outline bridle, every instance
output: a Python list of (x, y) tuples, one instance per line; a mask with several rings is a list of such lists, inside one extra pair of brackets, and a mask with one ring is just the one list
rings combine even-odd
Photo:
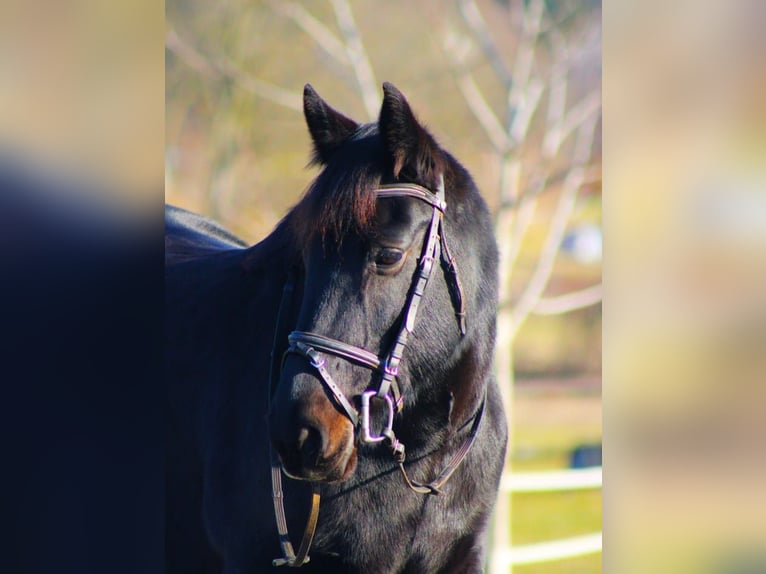
[[(289, 346), (285, 355), (296, 354), (303, 356), (320, 376), (320, 380), (355, 427), (361, 431), (360, 441), (364, 443), (377, 443), (388, 439), (392, 445), (398, 445), (392, 430), (394, 411), (400, 412), (403, 405), (403, 397), (397, 381), (401, 359), (414, 326), (420, 304), (439, 252), (446, 268), (447, 282), (449, 286), (461, 334), (465, 335), (465, 316), (462, 290), (455, 262), (448, 248), (443, 228), (443, 217), (445, 206), (443, 180), (435, 194), (420, 186), (412, 184), (382, 186), (375, 191), (377, 198), (412, 197), (432, 205), (432, 214), (417, 272), (406, 303), (403, 321), (396, 337), (388, 352), (380, 357), (365, 349), (315, 333), (294, 330), (288, 337)], [(380, 381), (376, 390), (368, 389), (361, 396), (361, 412), (357, 411), (343, 393), (325, 368), (325, 361), (320, 353), (333, 355), (370, 369), (380, 374)], [(370, 430), (369, 407), (371, 397), (383, 398), (388, 408), (388, 423), (381, 434), (375, 434)]]
[[(365, 349), (316, 333), (293, 330), (288, 336), (288, 347), (282, 358), (282, 366), (289, 355), (294, 354), (304, 357), (317, 374), (339, 409), (351, 422), (358, 433), (358, 441), (364, 444), (387, 443), (408, 487), (418, 494), (441, 495), (441, 488), (449, 479), (470, 450), (482, 419), (485, 398), (473, 418), (473, 424), (465, 441), (436, 479), (426, 484), (410, 479), (404, 467), (405, 447), (396, 437), (393, 428), (394, 415), (402, 410), (404, 401), (398, 381), (399, 367), (410, 336), (414, 328), (418, 310), (436, 260), (441, 261), (461, 336), (466, 334), (465, 314), (463, 293), (455, 261), (448, 247), (443, 225), (443, 217), (446, 207), (443, 178), (440, 178), (436, 193), (416, 184), (381, 185), (374, 192), (377, 198), (412, 197), (432, 206), (432, 215), (425, 238), (416, 274), (408, 294), (400, 329), (388, 351), (381, 357)], [(308, 553), (318, 518), (319, 498), (318, 485), (314, 486), (310, 515), (298, 553), (294, 552), (287, 533), (281, 484), (281, 466), (272, 454), (272, 479), (275, 513), (284, 557), (273, 561), (273, 565), (301, 566), (309, 560)], [(369, 388), (360, 395), (360, 411), (346, 396), (325, 367), (326, 361), (322, 354), (332, 355), (369, 369), (380, 375), (377, 389)], [(385, 428), (379, 433), (373, 432), (370, 421), (370, 403), (373, 398), (384, 400), (387, 410)], [(280, 307), (279, 316), (281, 316), (287, 295), (294, 288), (287, 282)], [(275, 352), (279, 330), (278, 324), (272, 356)]]

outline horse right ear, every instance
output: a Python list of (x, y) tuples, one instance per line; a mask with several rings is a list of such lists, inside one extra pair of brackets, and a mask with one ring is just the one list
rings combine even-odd
[(314, 145), (314, 151), (312, 163), (321, 164), (326, 164), (341, 144), (345, 141), (355, 132), (359, 125), (358, 123), (335, 110), (322, 99), (309, 83), (304, 86), (303, 101), (303, 107), (306, 120)]
[(431, 134), (420, 124), (403, 94), (389, 82), (385, 82), (383, 86), (384, 96), (379, 119), (379, 128), (393, 162), (393, 175), (398, 178), (403, 170), (408, 170), (411, 176), (431, 189), (437, 185), (438, 178), (444, 170), (441, 150)]

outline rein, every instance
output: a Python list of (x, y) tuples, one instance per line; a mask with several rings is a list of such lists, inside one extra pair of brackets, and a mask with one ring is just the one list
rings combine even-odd
[[(440, 179), (436, 194), (421, 186), (413, 184), (384, 185), (375, 190), (376, 198), (411, 197), (428, 203), (432, 208), (431, 220), (425, 238), (417, 273), (409, 292), (401, 328), (387, 353), (380, 357), (367, 350), (320, 334), (302, 331), (293, 331), (287, 335), (288, 347), (281, 360), (280, 369), (289, 354), (296, 354), (305, 358), (316, 372), (337, 406), (359, 432), (358, 439), (363, 444), (386, 443), (389, 448), (407, 486), (418, 494), (437, 495), (467, 455), (474, 442), (482, 420), (486, 398), (485, 394), (475, 414), (469, 434), (442, 471), (431, 482), (422, 483), (410, 478), (405, 468), (405, 446), (396, 438), (393, 428), (394, 415), (402, 410), (404, 401), (397, 379), (401, 360), (414, 327), (418, 309), (437, 258), (441, 260), (461, 336), (466, 334), (464, 298), (456, 264), (449, 250), (443, 228), (443, 217), (446, 207), (443, 178)], [(293, 550), (287, 530), (281, 481), (281, 466), (277, 456), (271, 451), (271, 473), (274, 506), (281, 548), (284, 556), (273, 561), (274, 566), (300, 567), (309, 561), (308, 553), (316, 527), (320, 500), (319, 485), (313, 484), (312, 503), (302, 541), (297, 554)], [(325, 367), (326, 361), (322, 354), (333, 355), (369, 369), (380, 374), (378, 388), (365, 390), (360, 397), (360, 411), (345, 395)], [(271, 396), (275, 392), (278, 381), (278, 370), (276, 366), (276, 351), (279, 341), (284, 340), (283, 323), (284, 313), (294, 290), (294, 280), (290, 277), (284, 287), (277, 318), (270, 365)], [(383, 400), (387, 408), (386, 425), (378, 435), (370, 427), (370, 403), (373, 398)]]

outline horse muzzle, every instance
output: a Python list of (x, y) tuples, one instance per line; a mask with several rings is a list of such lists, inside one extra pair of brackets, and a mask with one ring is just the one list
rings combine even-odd
[(276, 411), (272, 411), (270, 423), (272, 442), (285, 472), (291, 478), (316, 482), (338, 482), (348, 479), (355, 469), (357, 458), (355, 443), (355, 429), (351, 422), (344, 416), (336, 411), (327, 400), (322, 391), (318, 390), (317, 394), (322, 396), (312, 396), (292, 407), (292, 416), (282, 416)]

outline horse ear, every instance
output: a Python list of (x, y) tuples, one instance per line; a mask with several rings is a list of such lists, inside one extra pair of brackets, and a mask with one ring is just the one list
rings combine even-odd
[(327, 104), (317, 93), (309, 83), (304, 86), (303, 101), (303, 107), (306, 120), (314, 145), (313, 163), (326, 164), (337, 149), (358, 127), (358, 123), (337, 111)]
[(393, 175), (398, 178), (403, 170), (411, 171), (411, 176), (422, 181), (430, 186), (434, 185), (443, 168), (443, 161), (440, 148), (429, 132), (418, 122), (407, 101), (401, 92), (389, 82), (385, 82), (383, 86), (384, 96), (379, 119), (379, 129), (393, 161)]

